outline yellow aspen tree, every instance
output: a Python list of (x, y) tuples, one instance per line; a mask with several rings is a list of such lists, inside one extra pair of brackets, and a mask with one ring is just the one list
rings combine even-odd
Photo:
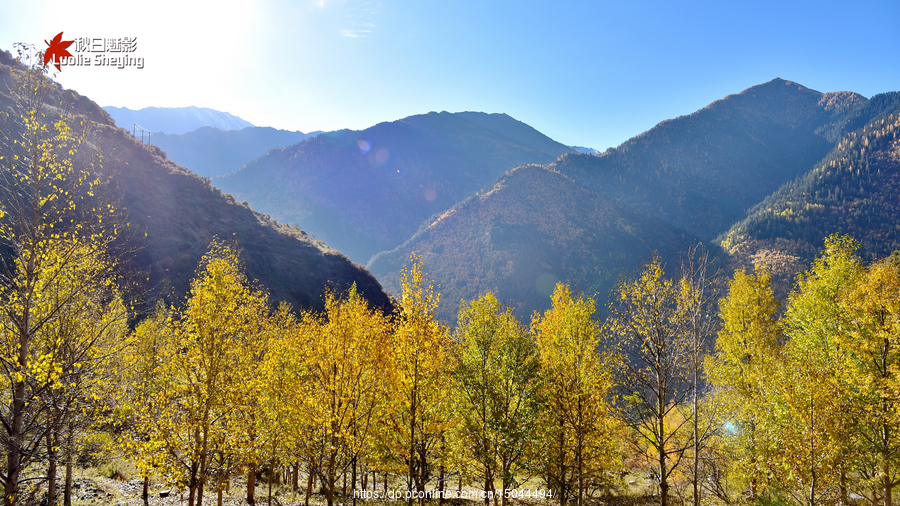
[(189, 491), (188, 506), (202, 506), (204, 487), (217, 452), (240, 454), (242, 448), (233, 448), (234, 428), (229, 422), (234, 411), (247, 409), (242, 405), (244, 384), (259, 357), (260, 341), (266, 334), (265, 321), (268, 317), (267, 298), (264, 293), (252, 290), (240, 268), (237, 253), (232, 247), (214, 243), (203, 259), (198, 277), (192, 282), (191, 293), (185, 309), (175, 317), (164, 334), (163, 353), (168, 358), (161, 363), (155, 381), (160, 383), (142, 405), (158, 407), (151, 426), (145, 429), (153, 447), (159, 448), (165, 458), (161, 471), (168, 477), (187, 483)]
[[(299, 439), (303, 435), (300, 430), (304, 421), (304, 398), (308, 373), (305, 358), (305, 344), (300, 338), (297, 321), (287, 304), (282, 303), (270, 323), (270, 337), (266, 341), (266, 349), (255, 371), (248, 380), (245, 395), (256, 397), (242, 402), (243, 406), (255, 406), (256, 415), (252, 420), (256, 425), (253, 441), (239, 442), (239, 447), (246, 449), (250, 446), (254, 451), (252, 457), (244, 459), (253, 462), (266, 462), (271, 470), (270, 477), (276, 467), (288, 462), (294, 462), (301, 451)], [(242, 420), (247, 420), (245, 413), (236, 413), (234, 430), (240, 430)], [(219, 472), (218, 493), (221, 498), (222, 478), (227, 468)], [(269, 479), (268, 503), (271, 503), (271, 488), (273, 479)]]
[(900, 414), (897, 403), (900, 393), (900, 305), (900, 266), (888, 259), (872, 264), (853, 287), (848, 287), (838, 305), (846, 313), (850, 323), (847, 331), (836, 336), (838, 343), (845, 351), (845, 362), (839, 370), (854, 398), (853, 421), (858, 465), (856, 469), (867, 489), (874, 491), (869, 501), (887, 506), (892, 504), (893, 488), (900, 483)]
[(390, 380), (388, 405), (383, 412), (380, 446), (382, 455), (399, 467), (406, 476), (408, 489), (423, 505), (426, 484), (432, 476), (434, 463), (439, 459), (441, 443), (450, 421), (450, 400), (446, 390), (448, 375), (450, 336), (448, 329), (435, 319), (434, 312), (438, 305), (440, 297), (422, 269), (421, 258), (413, 256), (411, 267), (401, 271), (401, 294), (396, 315), (390, 354)]
[(306, 313), (303, 320), (316, 319), (308, 328), (312, 330), (306, 343), (304, 357), (308, 370), (301, 394), (307, 403), (305, 411), (306, 423), (316, 426), (313, 449), (319, 455), (318, 470), (323, 482), (328, 506), (334, 504), (338, 476), (351, 470), (373, 437), (376, 412), (386, 400), (387, 381), (384, 375), (385, 364), (390, 350), (390, 326), (387, 317), (368, 305), (367, 301), (357, 292), (354, 284), (344, 298), (333, 292), (326, 293), (325, 313), (318, 318)]
[[(770, 390), (776, 369), (782, 365), (780, 339), (782, 335), (778, 304), (771, 287), (770, 275), (766, 267), (757, 267), (752, 275), (742, 269), (737, 270), (729, 282), (727, 296), (720, 301), (720, 314), (722, 325), (716, 341), (715, 352), (705, 361), (705, 370), (724, 408), (724, 436), (733, 466), (732, 473), (749, 482), (750, 498), (756, 500), (767, 474), (766, 449), (771, 442), (765, 440), (768, 411), (766, 392)], [(723, 488), (718, 494), (728, 494)]]
[(172, 331), (170, 313), (160, 301), (153, 314), (147, 317), (129, 334), (125, 351), (116, 360), (120, 377), (116, 383), (119, 387), (115, 394), (115, 409), (110, 412), (115, 421), (115, 442), (118, 449), (137, 466), (144, 480), (143, 497), (148, 498), (149, 479), (155, 469), (163, 468), (166, 461), (163, 441), (153, 437), (153, 431), (161, 414), (167, 407), (157, 402), (165, 397), (159, 390), (166, 386), (160, 379), (162, 365), (168, 358), (165, 354), (165, 344), (170, 338), (165, 334)]
[(853, 465), (853, 431), (847, 414), (853, 407), (852, 396), (843, 380), (841, 370), (846, 360), (846, 351), (837, 338), (846, 333), (851, 325), (847, 312), (839, 305), (844, 292), (856, 284), (863, 272), (863, 267), (855, 252), (858, 246), (850, 237), (834, 235), (825, 240), (825, 249), (808, 271), (799, 276), (796, 289), (790, 294), (784, 322), (784, 331), (788, 338), (784, 347), (785, 364), (775, 372), (775, 389), (769, 403), (775, 414), (773, 432), (779, 439), (768, 459), (772, 476), (784, 486), (784, 491), (800, 505), (814, 506), (831, 500), (837, 490), (846, 498), (848, 468)]
[(638, 279), (624, 282), (617, 288), (608, 323), (608, 332), (618, 341), (622, 353), (620, 378), (622, 394), (622, 414), (626, 424), (632, 429), (636, 437), (634, 442), (639, 453), (647, 456), (660, 490), (660, 506), (668, 506), (670, 479), (691, 443), (686, 433), (692, 418), (681, 411), (690, 398), (692, 386), (687, 376), (691, 345), (690, 335), (684, 332), (683, 316), (678, 303), (678, 291), (673, 281), (666, 276), (660, 257), (654, 255), (642, 271)]
[[(0, 246), (7, 254), (0, 270), (0, 338), (1, 388), (6, 394), (0, 401), (0, 441), (5, 457), (5, 471), (0, 476), (4, 489), (4, 505), (17, 502), (22, 472), (42, 453), (38, 450), (54, 422), (43, 415), (46, 406), (40, 398), (53, 389), (55, 399), (74, 382), (65, 383), (60, 380), (71, 372), (52, 354), (65, 351), (67, 344), (48, 342), (73, 336), (52, 328), (70, 306), (70, 297), (115, 299), (114, 263), (104, 260), (108, 246), (115, 237), (116, 230), (110, 219), (115, 208), (108, 205), (100, 206), (94, 194), (98, 185), (94, 172), (100, 161), (88, 145), (90, 120), (69, 115), (64, 108), (52, 108), (45, 104), (54, 84), (38, 63), (14, 72), (13, 80), (20, 86), (12, 92), (13, 105), (10, 111), (0, 113)], [(81, 278), (71, 275), (84, 267), (86, 261), (99, 268), (92, 277)], [(58, 287), (52, 284), (60, 276), (71, 283), (64, 289), (68, 296), (53, 297)], [(88, 318), (87, 314), (69, 317)]]
[(503, 484), (499, 495), (504, 506), (508, 503), (507, 490), (516, 487), (516, 476), (528, 466), (527, 458), (532, 454), (537, 442), (538, 419), (542, 413), (540, 400), (541, 382), (538, 350), (534, 337), (514, 316), (510, 308), (503, 308), (494, 295), (489, 293), (460, 307), (454, 345), (453, 387), (458, 423), (454, 431), (457, 444), (473, 462), (477, 462), (482, 474), (485, 490), (493, 491), (493, 479), (498, 476)]
[(567, 285), (559, 283), (552, 294), (552, 308), (541, 314), (536, 312), (532, 318), (531, 329), (538, 346), (543, 384), (542, 397), (545, 403), (543, 431), (545, 435), (543, 446), (546, 452), (545, 472), (561, 505), (573, 498), (579, 506), (584, 504), (588, 484), (608, 480), (606, 474), (620, 461), (616, 424), (612, 417), (610, 402), (614, 380), (613, 356), (603, 347), (601, 327), (595, 319), (595, 301), (583, 296), (575, 297)]
[[(700, 506), (702, 489), (701, 464), (702, 456), (717, 429), (717, 404), (708, 402), (702, 402), (703, 392), (707, 391), (707, 382), (703, 372), (703, 362), (707, 352), (708, 344), (713, 335), (715, 323), (713, 316), (713, 280), (708, 273), (709, 265), (708, 251), (698, 244), (689, 247), (685, 258), (681, 263), (677, 305), (682, 323), (682, 331), (686, 336), (688, 377), (691, 384), (691, 408), (690, 421), (692, 446), (691, 451), (691, 468), (688, 473), (692, 488), (692, 497), (694, 506)], [(709, 408), (701, 411), (701, 407)]]

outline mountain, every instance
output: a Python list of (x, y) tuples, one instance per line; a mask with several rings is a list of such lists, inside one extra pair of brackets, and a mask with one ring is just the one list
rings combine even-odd
[(746, 211), (785, 183), (804, 174), (831, 151), (841, 136), (854, 123), (849, 118), (867, 99), (855, 93), (821, 93), (783, 79), (776, 79), (717, 101), (690, 115), (662, 122), (653, 128), (598, 156), (576, 154), (564, 156), (551, 167), (590, 189), (631, 206), (644, 214), (657, 216), (678, 228), (689, 231), (706, 240), (712, 240), (745, 216)]
[[(836, 224), (856, 219), (855, 235), (873, 244), (871, 251), (882, 255), (896, 247), (898, 198), (889, 125), (896, 94), (867, 98), (851, 92), (821, 93), (780, 78), (719, 100), (693, 114), (662, 122), (653, 129), (597, 156), (570, 152), (544, 167), (519, 168), (499, 179), (490, 192), (473, 197), (445, 213), (432, 216), (413, 237), (398, 248), (374, 256), (368, 266), (390, 292), (396, 290), (396, 273), (413, 252), (421, 252), (452, 309), (463, 298), (471, 298), (491, 289), (527, 313), (548, 306), (549, 298), (538, 287), (548, 280), (562, 279), (603, 300), (619, 275), (631, 273), (656, 250), (673, 263), (692, 241), (701, 241), (711, 248), (714, 257), (733, 268), (748, 258), (771, 265), (782, 274), (784, 295), (794, 274), (805, 267), (797, 253), (779, 243), (766, 250), (736, 256), (736, 238), (762, 237), (759, 226), (768, 226), (756, 215), (747, 218), (747, 210), (759, 204), (770, 218), (775, 200), (790, 208), (800, 206), (809, 214), (821, 213), (795, 197), (795, 187), (809, 188), (814, 182), (825, 183), (831, 193), (820, 187), (818, 197), (835, 199), (828, 221), (817, 216), (801, 222), (807, 235), (803, 260), (818, 252), (823, 236), (843, 229)], [(824, 168), (836, 163), (834, 172), (847, 182), (827, 182), (821, 170), (810, 172), (821, 160)], [(847, 200), (851, 188), (870, 200)], [(735, 226), (731, 244), (719, 236)], [(452, 310), (444, 306), (442, 315), (452, 321)], [(719, 246), (723, 243), (733, 255), (729, 257)], [(858, 168), (865, 159), (870, 172)], [(871, 146), (883, 146), (876, 156)]]
[[(140, 283), (132, 289), (132, 296), (139, 305), (153, 305), (155, 299), (177, 304), (184, 300), (197, 265), (214, 237), (237, 243), (249, 278), (258, 282), (268, 290), (274, 303), (285, 300), (298, 308), (323, 308), (323, 292), (328, 285), (346, 289), (353, 283), (375, 305), (388, 309), (392, 304), (378, 282), (362, 267), (351, 262), (343, 255), (295, 228), (283, 226), (215, 189), (203, 178), (169, 161), (158, 147), (144, 144), (132, 137), (131, 133), (116, 127), (107, 113), (87, 98), (56, 86), (46, 103), (71, 103), (73, 112), (94, 120), (94, 137), (90, 143), (103, 153), (103, 178), (109, 181), (103, 187), (117, 202), (124, 221), (130, 222), (122, 248), (135, 252), (121, 263)], [(11, 108), (10, 89), (17, 89), (11, 73), (16, 63), (8, 53), (0, 51), (0, 109)]]
[(209, 108), (189, 107), (172, 108), (168, 107), (150, 107), (134, 110), (123, 107), (106, 106), (104, 108), (114, 120), (116, 125), (128, 131), (132, 131), (134, 123), (152, 132), (161, 132), (171, 134), (180, 134), (191, 131), (204, 126), (209, 126), (225, 130), (235, 130), (255, 126), (250, 123), (238, 117), (225, 112), (217, 111)]
[(368, 267), (391, 293), (399, 292), (399, 270), (406, 265), (412, 253), (422, 254), (425, 269), (439, 285), (442, 297), (437, 316), (448, 322), (453, 322), (461, 300), (470, 300), (489, 290), (517, 309), (520, 318), (527, 320), (533, 311), (548, 309), (555, 282), (562, 280), (602, 302), (621, 274), (635, 270), (656, 249), (667, 258), (674, 258), (697, 238), (674, 228), (655, 217), (642, 215), (621, 204), (578, 185), (566, 176), (546, 167), (532, 165), (519, 167), (502, 176), (488, 192), (472, 197), (430, 220), (412, 238), (396, 249), (374, 256)]
[(569, 146), (574, 152), (593, 155), (601, 155), (602, 152), (592, 148), (579, 146)]
[(427, 217), (444, 211), (478, 191), (511, 168), (528, 163), (547, 163), (572, 150), (505, 114), (431, 112), (377, 125), (361, 131), (344, 130), (322, 134), (293, 146), (273, 150), (235, 173), (217, 179), (216, 183), (225, 191), (284, 222), (297, 223), (315, 236), (338, 248), (356, 261), (364, 262), (377, 252), (394, 248), (410, 237)]
[(845, 134), (837, 145), (823, 160), (802, 176), (787, 183), (749, 210), (746, 216), (717, 238), (721, 245), (731, 253), (737, 266), (775, 258), (781, 268), (775, 273), (789, 278), (792, 264), (808, 265), (822, 247), (823, 238), (834, 233), (849, 234), (860, 242), (860, 252), (864, 257), (885, 256), (900, 248), (900, 155), (900, 92), (877, 95), (854, 110), (847, 129), (869, 118), (862, 127)]
[(317, 135), (322, 132), (308, 133), (280, 130), (269, 127), (246, 127), (239, 130), (223, 130), (215, 127), (205, 126), (182, 134), (158, 134), (152, 136), (152, 143), (164, 151), (169, 159), (178, 164), (185, 167), (202, 176), (212, 178), (235, 171), (247, 163), (262, 156), (269, 150), (295, 144), (307, 138)]

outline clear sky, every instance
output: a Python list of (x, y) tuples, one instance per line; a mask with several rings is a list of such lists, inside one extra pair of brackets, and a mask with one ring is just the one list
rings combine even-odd
[(687, 114), (725, 96), (781, 76), (822, 92), (848, 90), (868, 96), (900, 88), (900, 0), (830, 1), (753, 0), (673, 1), (339, 0), (147, 1), (3, 0), (0, 4), (0, 48), (11, 51), (13, 42), (28, 42), (41, 47), (61, 30), (65, 39), (135, 37), (145, 68), (63, 67), (57, 81), (106, 107), (199, 106), (230, 112), (257, 125), (303, 131), (365, 128), (380, 122), (433, 111), (504, 112), (561, 142), (604, 150), (646, 130), (663, 120)]

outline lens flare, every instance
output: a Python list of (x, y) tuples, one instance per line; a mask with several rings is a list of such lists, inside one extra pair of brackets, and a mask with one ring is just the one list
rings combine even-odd
[(548, 297), (552, 295), (556, 285), (559, 281), (558, 277), (552, 273), (548, 273), (541, 274), (537, 279), (535, 285), (536, 291), (541, 295)]
[(371, 148), (371, 143), (365, 140), (360, 139), (357, 143), (360, 152), (364, 154), (369, 152)]
[(389, 152), (385, 149), (381, 149), (377, 151), (375, 155), (375, 159), (377, 163), (382, 164), (386, 163), (389, 157)]
[(430, 201), (434, 201), (436, 197), (436, 191), (430, 188), (425, 191), (424, 195), (426, 200)]

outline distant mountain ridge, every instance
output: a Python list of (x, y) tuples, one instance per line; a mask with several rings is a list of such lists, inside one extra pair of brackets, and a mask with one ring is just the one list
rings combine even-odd
[(205, 126), (209, 126), (225, 130), (238, 130), (255, 125), (229, 113), (206, 108), (192, 106), (188, 107), (147, 107), (136, 111), (125, 107), (106, 106), (102, 108), (107, 111), (114, 120), (117, 126), (131, 132), (134, 122), (152, 132), (160, 132), (170, 134), (182, 134)]
[(567, 155), (552, 164), (555, 169), (597, 192), (627, 203), (645, 214), (656, 214), (681, 229), (690, 231), (707, 240), (713, 239), (743, 217), (747, 210), (785, 183), (805, 173), (831, 150), (843, 130), (847, 112), (866, 99), (856, 94), (824, 94), (783, 79), (776, 79), (717, 101), (690, 115), (664, 121), (648, 131), (599, 156)]
[(202, 176), (213, 178), (233, 172), (272, 149), (288, 146), (319, 134), (319, 131), (308, 133), (280, 130), (269, 127), (248, 127), (238, 130), (223, 130), (215, 127), (205, 126), (182, 134), (158, 134), (153, 136), (152, 143), (164, 151), (170, 160), (189, 169)]
[(550, 139), (531, 127), (504, 114), (431, 112), (377, 125), (361, 131), (343, 130), (322, 134), (293, 146), (273, 150), (235, 173), (216, 179), (215, 183), (225, 191), (284, 222), (294, 223), (339, 249), (357, 262), (365, 262), (375, 253), (396, 247), (412, 235), (426, 218), (447, 209), (483, 188), (512, 167), (529, 163), (549, 163), (572, 149)]
[[(898, 164), (900, 157), (890, 111), (900, 111), (897, 93), (868, 99), (852, 92), (821, 93), (779, 78), (724, 98), (695, 113), (667, 121), (599, 156), (570, 152), (542, 168), (516, 169), (499, 178), (491, 189), (427, 220), (413, 237), (398, 248), (375, 255), (368, 265), (389, 291), (397, 290), (394, 270), (416, 250), (424, 255), (426, 270), (433, 272), (442, 292), (450, 296), (450, 307), (490, 290), (514, 301), (524, 314), (548, 308), (550, 301), (535, 288), (541, 279), (559, 278), (603, 299), (620, 276), (632, 274), (654, 249), (674, 263), (690, 242), (702, 241), (731, 269), (762, 262), (773, 267), (788, 284), (801, 267), (800, 255), (809, 259), (821, 246), (822, 236), (845, 230), (872, 244), (867, 250), (883, 256), (900, 242), (895, 223), (900, 222)], [(805, 236), (803, 244), (779, 239), (777, 244), (760, 241), (778, 222), (785, 234)], [(799, 190), (820, 200), (797, 197)], [(452, 311), (445, 306), (443, 316), (452, 320)], [(540, 191), (552, 193), (555, 198), (544, 198)], [(820, 199), (831, 199), (830, 208)], [(728, 257), (720, 243), (734, 256)]]

